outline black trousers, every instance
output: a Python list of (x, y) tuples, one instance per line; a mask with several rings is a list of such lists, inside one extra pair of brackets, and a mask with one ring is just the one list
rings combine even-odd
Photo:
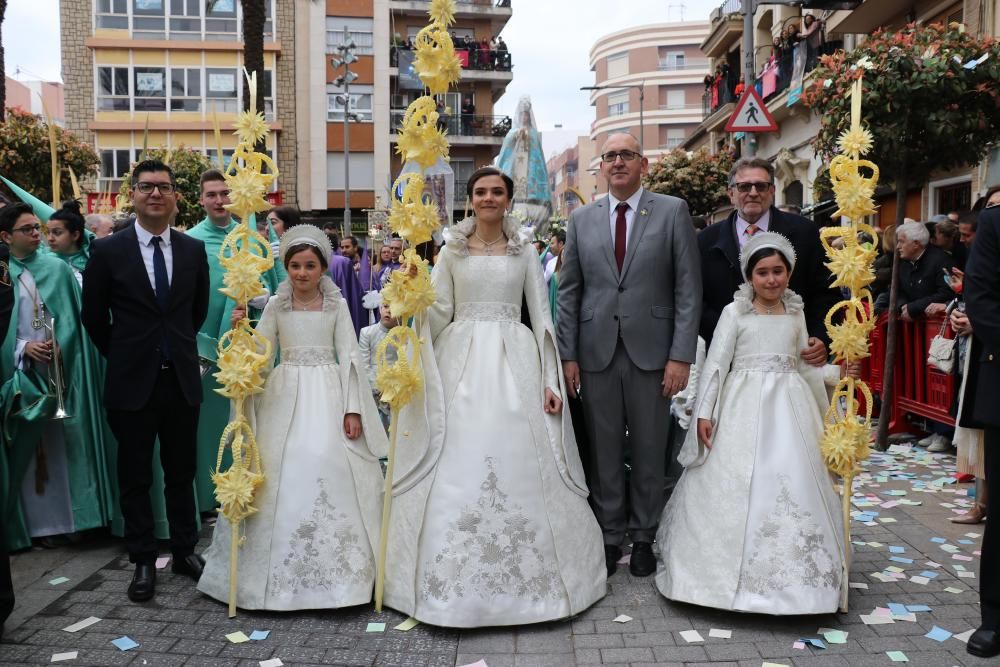
[[(2, 637), (4, 623), (11, 613), (14, 607), (15, 599), (14, 591), (12, 581), (10, 563), (6, 543), (4, 539), (0, 539), (0, 637)], [(0, 536), (5, 535), (6, 521), (6, 517), (0, 512)]]
[[(1000, 493), (990, 493), (987, 500), (987, 520), (985, 526), (980, 563), (980, 596), (983, 627), (1000, 632)], [(987, 484), (1000, 489), (1000, 426), (985, 428), (985, 468)]]
[(196, 508), (193, 486), (197, 457), (197, 429), (200, 406), (191, 406), (185, 400), (174, 369), (170, 367), (161, 370), (151, 397), (144, 407), (136, 411), (108, 410), (108, 422), (118, 442), (117, 471), (127, 550), (132, 563), (153, 563), (159, 553), (154, 533), (154, 519), (149, 494), (153, 479), (152, 468), (154, 446), (158, 436), (160, 445), (160, 460), (164, 475), (164, 491), (170, 535), (170, 547), (175, 560), (191, 555), (198, 540)]

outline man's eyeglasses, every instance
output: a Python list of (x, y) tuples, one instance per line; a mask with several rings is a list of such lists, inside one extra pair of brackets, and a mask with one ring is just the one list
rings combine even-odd
[(741, 182), (739, 183), (734, 183), (730, 186), (737, 189), (741, 193), (749, 193), (752, 187), (758, 193), (768, 192), (773, 183), (765, 182)]
[(616, 162), (619, 157), (626, 162), (630, 162), (642, 156), (638, 153), (630, 150), (623, 150), (621, 151), (611, 151), (604, 153), (601, 157), (604, 163), (612, 164)]
[(176, 187), (171, 183), (137, 182), (134, 187), (137, 191), (143, 194), (151, 194), (155, 188), (163, 195), (169, 195), (173, 193)]
[(30, 225), (26, 225), (12, 229), (11, 232), (19, 232), (27, 234), (41, 229), (41, 225), (38, 223)]

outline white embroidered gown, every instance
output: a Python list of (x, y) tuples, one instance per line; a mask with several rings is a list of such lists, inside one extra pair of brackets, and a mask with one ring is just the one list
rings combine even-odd
[[(386, 451), (387, 442), (369, 386), (347, 305), (330, 278), (324, 275), (321, 284), (325, 300), (322, 312), (291, 311), (288, 281), (283, 282), (266, 307), (257, 328), (280, 352), (280, 363), (269, 373), (263, 393), (254, 400), (256, 432), (265, 480), (254, 501), (259, 511), (244, 522), (246, 541), (239, 552), (237, 606), (246, 609), (285, 610), (334, 608), (368, 603), (372, 598), (381, 516), (382, 475), (378, 457)], [(220, 513), (198, 589), (223, 602), (229, 599), (230, 524)], [(361, 414), (364, 434), (352, 441), (343, 432), (343, 418), (348, 411)]]
[(679, 460), (687, 467), (665, 508), (657, 536), (661, 562), (656, 575), (657, 588), (669, 599), (723, 609), (778, 615), (833, 613), (839, 608), (841, 587), (845, 586), (843, 530), (839, 499), (820, 453), (823, 411), (828, 407), (822, 369), (810, 367), (799, 359), (808, 337), (800, 297), (787, 290), (784, 296), (786, 315), (757, 315), (751, 307), (749, 286), (744, 285), (721, 315), (703, 371), (695, 415), (715, 420), (712, 450), (699, 449), (694, 423), (689, 431)]
[[(430, 624), (455, 628), (533, 623), (566, 617), (580, 612), (605, 595), (607, 586), (601, 532), (586, 499), (588, 494), (568, 412), (549, 416), (542, 411), (545, 386), (564, 395), (540, 261), (528, 245), (523, 253), (498, 256), (467, 256), (463, 244), (450, 239), (431, 275), (438, 297), (424, 324), (425, 397), (402, 412), (390, 530), (385, 604)], [(521, 324), (522, 294), (526, 300), (534, 332)]]

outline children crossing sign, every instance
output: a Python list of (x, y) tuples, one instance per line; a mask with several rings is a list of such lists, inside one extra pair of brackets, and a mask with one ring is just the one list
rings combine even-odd
[(739, 101), (725, 128), (726, 132), (777, 132), (778, 127), (759, 94), (754, 87), (750, 86), (746, 90)]

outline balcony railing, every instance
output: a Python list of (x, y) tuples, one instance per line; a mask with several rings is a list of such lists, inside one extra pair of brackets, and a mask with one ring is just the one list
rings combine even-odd
[[(503, 139), (512, 128), (512, 119), (508, 116), (501, 116), (470, 114), (452, 114), (442, 113), (438, 123), (439, 129), (445, 130), (448, 134), (454, 137), (479, 137)], [(406, 111), (405, 109), (395, 109), (390, 111), (391, 121), (391, 131), (396, 134), (400, 131)]]
[(698, 103), (691, 104), (659, 104), (659, 110), (664, 111), (682, 111), (702, 108), (703, 105)]
[(706, 59), (692, 61), (686, 61), (680, 64), (667, 61), (662, 61), (658, 63), (658, 71), (687, 71), (698, 70), (707, 72), (710, 68), (710, 61)]
[[(480, 71), (494, 71), (509, 72), (512, 68), (512, 59), (509, 51), (505, 49), (499, 50), (495, 49), (467, 48), (460, 43), (455, 43), (455, 50), (460, 62), (462, 69)], [(393, 45), (390, 50), (390, 67), (399, 67), (400, 52), (413, 50), (412, 45), (408, 44)]]
[[(511, 8), (511, 0), (455, 0), (456, 4), (461, 5), (469, 5), (488, 6), (504, 8)], [(411, 0), (417, 2), (430, 3), (432, 0)]]
[(742, 0), (726, 0), (718, 7), (719, 15), (723, 18), (730, 14), (741, 12), (742, 8)]

